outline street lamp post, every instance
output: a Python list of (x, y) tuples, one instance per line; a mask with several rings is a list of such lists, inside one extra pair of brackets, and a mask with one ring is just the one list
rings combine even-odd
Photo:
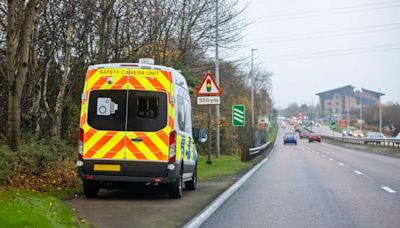
[(359, 91), (360, 97), (359, 95), (360, 99), (360, 130), (362, 131), (363, 122), (362, 111), (362, 90)]
[[(219, 73), (219, 10), (219, 0), (216, 0), (215, 16), (216, 22), (216, 27), (215, 36), (216, 34), (215, 43), (215, 75), (216, 83), (219, 87), (220, 86)], [(215, 110), (216, 130), (215, 138), (216, 148), (216, 156), (220, 158), (220, 125), (219, 127), (220, 119), (220, 106), (216, 104)]]
[(255, 126), (254, 125), (254, 79), (253, 64), (254, 60), (253, 55), (254, 57), (254, 51), (258, 50), (256, 49), (251, 49), (251, 73), (250, 71), (251, 77), (251, 108), (252, 112), (251, 117), (251, 127)]
[(381, 88), (379, 88), (380, 95), (379, 96), (379, 132), (382, 133), (382, 112), (381, 97), (381, 93), (382, 95), (381, 90)]
[(251, 73), (251, 128), (250, 126), (251, 134), (251, 143), (253, 147), (254, 145), (254, 129), (253, 131), (254, 123), (254, 78), (253, 65), (253, 61), (254, 51), (258, 50), (256, 49), (251, 49), (251, 70), (250, 75)]

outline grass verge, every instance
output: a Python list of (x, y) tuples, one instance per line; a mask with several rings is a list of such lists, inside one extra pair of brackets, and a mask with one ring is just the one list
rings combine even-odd
[(209, 179), (216, 178), (224, 176), (232, 175), (240, 173), (243, 170), (252, 166), (252, 162), (242, 162), (239, 155), (222, 155), (218, 158), (214, 157), (212, 159), (212, 164), (206, 164), (207, 156), (201, 154), (198, 158), (198, 176), (199, 180)]
[(0, 190), (0, 223), (2, 227), (90, 227), (84, 220), (80, 221), (74, 214), (74, 213), (64, 202), (53, 196), (43, 193), (36, 192), (25, 189), (7, 188)]

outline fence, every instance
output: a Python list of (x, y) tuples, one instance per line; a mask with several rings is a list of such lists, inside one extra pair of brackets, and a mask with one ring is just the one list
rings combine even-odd
[(327, 136), (321, 135), (322, 138), (330, 139), (332, 140), (339, 141), (347, 143), (358, 144), (372, 145), (390, 147), (395, 147), (400, 148), (400, 139), (391, 138), (389, 139), (371, 139), (365, 138), (347, 137)]

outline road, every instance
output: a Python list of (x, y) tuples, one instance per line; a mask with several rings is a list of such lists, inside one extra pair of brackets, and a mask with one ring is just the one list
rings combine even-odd
[(66, 203), (72, 207), (80, 218), (90, 222), (90, 225), (97, 228), (106, 227), (169, 227), (180, 227), (184, 224), (235, 181), (238, 177), (233, 177), (224, 179), (199, 181), (197, 191), (185, 191), (183, 197), (178, 200), (170, 200), (165, 189), (158, 187), (147, 187), (139, 186), (129, 189), (101, 190), (98, 198), (94, 199), (87, 199), (81, 193), (78, 197), (66, 201)]
[(297, 145), (283, 145), (281, 134), (274, 152), (268, 162), (262, 167), (204, 223), (201, 227), (396, 227), (400, 227), (400, 159), (350, 150), (324, 143), (309, 143), (305, 140), (301, 140)]

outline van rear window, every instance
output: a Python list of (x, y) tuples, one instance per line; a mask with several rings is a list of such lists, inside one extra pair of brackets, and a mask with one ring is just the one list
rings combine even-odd
[(88, 124), (98, 130), (104, 130), (123, 131), (126, 129), (129, 131), (143, 131), (152, 132), (160, 130), (166, 126), (168, 114), (167, 113), (167, 94), (162, 92), (128, 90), (97, 90), (91, 92), (89, 96), (88, 119)]
[(160, 92), (147, 91), (143, 91), (129, 90), (128, 120), (127, 129), (129, 131), (146, 131), (150, 132), (157, 131), (165, 127), (167, 123), (167, 97), (166, 93)]
[(98, 130), (107, 130), (124, 131), (125, 129), (127, 94), (127, 90), (98, 90), (94, 91), (91, 91), (89, 96), (88, 119), (88, 124), (94, 128)]

